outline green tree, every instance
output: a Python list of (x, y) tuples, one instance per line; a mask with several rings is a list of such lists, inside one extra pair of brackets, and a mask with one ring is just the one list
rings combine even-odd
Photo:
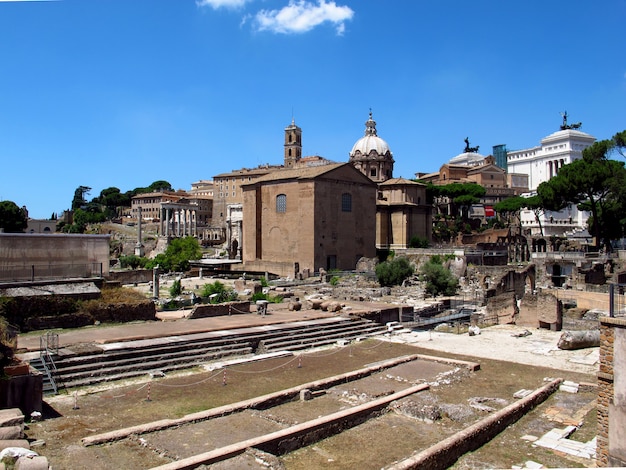
[(399, 285), (414, 273), (414, 267), (408, 259), (404, 257), (393, 258), (393, 259), (380, 263), (376, 266), (375, 270), (378, 281), (381, 286), (390, 286)]
[(100, 211), (99, 206), (90, 203), (83, 209), (75, 209), (73, 215), (73, 224), (63, 226), (62, 231), (69, 233), (84, 233), (89, 224), (95, 224), (104, 222), (106, 219), (105, 214)]
[(120, 189), (115, 187), (109, 187), (101, 191), (100, 195), (92, 200), (92, 203), (98, 204), (102, 206), (107, 219), (110, 219), (117, 216), (120, 207), (131, 207), (131, 196), (127, 193), (121, 193)]
[(75, 191), (71, 206), (72, 210), (80, 208), (87, 204), (85, 197), (91, 190), (91, 188), (86, 186), (79, 186)]
[(626, 130), (615, 134), (612, 139), (614, 143), (614, 148), (622, 157), (626, 158), (625, 149), (626, 151)]
[(607, 250), (611, 249), (611, 241), (616, 234), (611, 226), (617, 216), (626, 206), (624, 199), (624, 186), (626, 186), (626, 170), (624, 166), (624, 162), (608, 159), (608, 155), (614, 150), (623, 151), (619, 138), (610, 140), (598, 141), (583, 151), (583, 158), (562, 167), (557, 175), (546, 182), (540, 184), (537, 191), (542, 200), (542, 205), (544, 209), (557, 211), (562, 209), (570, 203), (577, 204), (580, 210), (588, 210), (591, 214), (592, 225), (588, 228), (595, 238), (597, 248), (604, 245)]
[(164, 180), (159, 180), (154, 182), (147, 188), (150, 192), (165, 191), (172, 191), (173, 189), (170, 183)]
[(545, 235), (544, 234), (541, 219), (545, 212), (545, 204), (543, 198), (541, 194), (537, 194), (526, 199), (526, 208), (532, 211), (539, 228), (541, 236)]
[(184, 238), (176, 238), (171, 241), (166, 249), (165, 253), (160, 254), (146, 264), (146, 268), (151, 269), (158, 265), (163, 271), (167, 272), (171, 271), (180, 272), (188, 270), (190, 265), (188, 261), (202, 258), (202, 252), (197, 239), (193, 237), (186, 237)]
[(0, 201), (0, 228), (2, 229), (7, 233), (21, 233), (27, 228), (28, 220), (25, 208), (20, 208), (12, 201)]
[(447, 197), (451, 205), (451, 214), (454, 215), (460, 211), (462, 217), (466, 218), (468, 214), (470, 205), (479, 203), (486, 192), (485, 188), (476, 183), (453, 183), (445, 185), (438, 185), (428, 184), (426, 189), (427, 197), (427, 201), (432, 201), (436, 202), (439, 198)]
[(137, 188), (131, 191), (132, 196), (130, 197), (140, 194), (148, 193), (152, 192), (169, 191), (174, 191), (170, 183), (164, 180), (157, 180), (151, 184), (147, 187), (143, 187)]
[(505, 199), (495, 204), (494, 209), (498, 215), (504, 219), (509, 227), (514, 224), (521, 225), (520, 214), (521, 210), (527, 205), (527, 199), (520, 196), (514, 196)]
[(420, 276), (421, 280), (426, 282), (426, 292), (433, 296), (440, 295), (455, 295), (458, 287), (458, 279), (456, 279), (450, 271), (443, 266), (442, 261), (439, 257), (432, 257), (428, 262), (423, 265), (420, 271)]

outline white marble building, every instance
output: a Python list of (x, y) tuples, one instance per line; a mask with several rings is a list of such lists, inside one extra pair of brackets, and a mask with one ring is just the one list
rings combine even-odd
[[(580, 124), (568, 125), (566, 113), (560, 130), (542, 139), (539, 146), (526, 149), (508, 152), (507, 159), (507, 172), (512, 173), (520, 173), (528, 175), (529, 192), (527, 196), (535, 195), (538, 186), (558, 174), (560, 168), (582, 157), (583, 150), (593, 144), (596, 139), (592, 136), (579, 130)], [(522, 226), (525, 231), (533, 235), (541, 235), (541, 229), (544, 236), (559, 235), (572, 235), (585, 231), (589, 213), (579, 211), (574, 204), (560, 212), (547, 212), (541, 216), (541, 228), (537, 221), (534, 213), (528, 210), (521, 212)]]

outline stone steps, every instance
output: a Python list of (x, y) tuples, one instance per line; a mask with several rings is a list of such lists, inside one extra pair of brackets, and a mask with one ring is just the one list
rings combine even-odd
[[(287, 349), (299, 350), (386, 333), (385, 327), (366, 320), (355, 321), (342, 317), (313, 320), (276, 325), (199, 333), (141, 340), (137, 340), (97, 345), (91, 351), (75, 352), (67, 348), (61, 350), (55, 358), (57, 386), (62, 386), (67, 389), (82, 386), (92, 385), (108, 381), (137, 377), (156, 371), (164, 372), (189, 368), (218, 359)], [(36, 366), (36, 361), (31, 361), (31, 365)]]
[(331, 329), (326, 329), (321, 332), (318, 330), (313, 331), (297, 332), (287, 336), (283, 335), (277, 338), (263, 340), (259, 347), (260, 351), (268, 352), (280, 350), (300, 350), (314, 347), (318, 347), (336, 343), (341, 340), (347, 341), (351, 341), (358, 338), (383, 334), (387, 331), (379, 325), (368, 322), (355, 322), (351, 325), (343, 325), (335, 327)]
[(162, 373), (180, 370), (188, 369), (201, 364), (226, 357), (251, 355), (253, 352), (250, 347), (227, 350), (216, 351), (206, 354), (205, 353), (195, 356), (187, 356), (174, 361), (168, 358), (156, 361), (144, 362), (141, 366), (131, 367), (123, 367), (114, 365), (104, 368), (98, 370), (98, 374), (89, 374), (88, 372), (73, 374), (64, 377), (64, 386), (69, 389), (70, 388), (93, 385), (105, 382), (133, 378), (143, 376), (152, 373)]

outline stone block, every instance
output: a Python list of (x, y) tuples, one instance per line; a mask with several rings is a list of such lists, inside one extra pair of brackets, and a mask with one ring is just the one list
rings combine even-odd
[(47, 458), (43, 456), (37, 456), (32, 458), (28, 457), (21, 457), (16, 461), (15, 466), (15, 470), (49, 470), (49, 464)]
[(0, 451), (10, 447), (17, 447), (21, 448), (30, 449), (30, 445), (27, 439), (15, 439), (13, 440), (0, 440)]
[(21, 439), (24, 437), (23, 430), (22, 426), (5, 426), (0, 428), (0, 440), (12, 440)]
[(521, 389), (513, 394), (513, 397), (517, 399), (523, 398), (527, 396), (532, 393), (532, 390), (525, 389)]
[(0, 427), (9, 426), (19, 425), (23, 425), (24, 421), (24, 416), (19, 408), (13, 408), (7, 409), (0, 410)]

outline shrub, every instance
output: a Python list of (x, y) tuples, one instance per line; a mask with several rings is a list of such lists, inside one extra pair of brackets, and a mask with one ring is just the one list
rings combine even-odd
[(144, 267), (148, 260), (144, 258), (134, 255), (123, 255), (119, 257), (120, 266), (124, 269), (127, 268), (136, 269), (139, 267)]
[(209, 299), (209, 303), (214, 304), (222, 303), (237, 300), (238, 295), (233, 289), (226, 287), (221, 281), (216, 281), (211, 284), (205, 284), (202, 289), (201, 296)]
[(439, 258), (432, 257), (428, 262), (423, 265), (420, 272), (421, 274), (421, 280), (426, 282), (425, 292), (433, 296), (440, 295), (455, 295), (458, 285), (458, 279), (455, 278), (450, 271), (443, 266)]
[(412, 236), (409, 242), (409, 247), (412, 248), (427, 248), (431, 245), (428, 239), (423, 237), (417, 236)]
[(340, 281), (340, 277), (338, 276), (332, 276), (329, 282), (332, 286), (334, 286), (338, 285), (339, 281)]
[(400, 285), (404, 280), (412, 275), (414, 271), (414, 268), (408, 259), (404, 257), (398, 257), (381, 263), (376, 266), (375, 270), (378, 281), (382, 286), (387, 286)]
[(180, 279), (176, 279), (173, 283), (169, 290), (170, 295), (171, 297), (175, 297), (179, 296), (182, 292), (182, 287)]

